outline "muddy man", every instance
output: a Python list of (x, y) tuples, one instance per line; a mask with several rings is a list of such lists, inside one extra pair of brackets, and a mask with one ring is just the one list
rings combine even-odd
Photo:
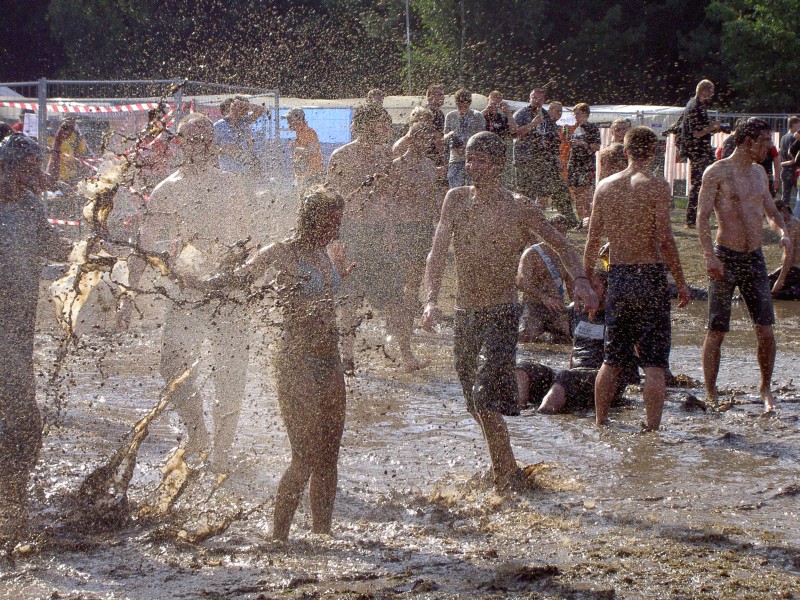
[[(761, 374), (760, 393), (766, 412), (772, 411), (777, 405), (770, 388), (776, 349), (772, 326), (775, 320), (766, 265), (761, 247), (763, 220), (765, 213), (774, 229), (782, 232), (780, 244), (791, 255), (792, 245), (787, 226), (775, 206), (764, 169), (758, 164), (764, 160), (771, 144), (771, 130), (766, 122), (756, 117), (738, 121), (733, 135), (737, 147), (731, 156), (708, 167), (704, 173), (699, 197), (698, 232), (710, 280), (708, 329), (703, 348), (703, 367), (707, 399), (716, 405), (718, 399), (717, 383), (722, 343), (729, 328), (733, 290), (738, 286), (754, 324), (757, 343), (757, 358)], [(716, 239), (712, 245), (710, 217), (713, 210), (718, 224)]]

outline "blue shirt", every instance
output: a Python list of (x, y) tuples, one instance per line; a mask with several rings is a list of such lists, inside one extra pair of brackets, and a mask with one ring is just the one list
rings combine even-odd
[[(543, 119), (538, 126), (524, 135), (518, 135), (514, 142), (514, 158), (516, 162), (538, 162), (557, 163), (559, 159), (560, 143), (560, 137), (558, 128), (545, 109), (541, 108)], [(514, 119), (518, 126), (522, 126), (530, 124), (536, 116), (539, 110), (535, 110), (529, 105), (514, 113)]]
[[(263, 115), (251, 124), (235, 124), (225, 118), (218, 120), (214, 125), (214, 143), (221, 148), (219, 159), (219, 168), (224, 171), (237, 173), (261, 171), (265, 152), (268, 127), (267, 118)], [(224, 148), (231, 145), (238, 147), (242, 151), (230, 152)]]

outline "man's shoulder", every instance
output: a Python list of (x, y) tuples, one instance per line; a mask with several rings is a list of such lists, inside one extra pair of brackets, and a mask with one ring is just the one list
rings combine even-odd
[(334, 150), (331, 155), (331, 160), (336, 158), (340, 158), (345, 157), (353, 152), (358, 149), (358, 144), (356, 141), (352, 141)]

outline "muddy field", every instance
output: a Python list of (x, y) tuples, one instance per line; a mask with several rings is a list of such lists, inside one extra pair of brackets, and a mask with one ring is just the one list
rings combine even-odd
[[(288, 462), (288, 442), (279, 418), (269, 367), (271, 329), (254, 326), (248, 389), (237, 442), (236, 468), (223, 483), (201, 468), (166, 519), (137, 518), (138, 509), (150, 500), (166, 459), (182, 438), (181, 424), (172, 413), (159, 418), (143, 446), (130, 492), (130, 520), (121, 527), (105, 531), (87, 524), (70, 500), (85, 476), (112, 453), (132, 424), (158, 401), (163, 382), (158, 374), (160, 303), (143, 303), (143, 314), (127, 333), (99, 332), (84, 336), (82, 346), (67, 357), (57, 389), (46, 386), (59, 337), (44, 301), (37, 345), (41, 398), (49, 424), (35, 483), (31, 542), (10, 562), (0, 563), (0, 598), (178, 598), (431, 597), (626, 598), (800, 598), (800, 368), (800, 306), (778, 303), (776, 388), (783, 407), (774, 415), (764, 418), (758, 401), (754, 343), (744, 307), (736, 307), (719, 380), (733, 404), (725, 413), (686, 409), (680, 389), (670, 390), (661, 433), (640, 434), (644, 411), (639, 388), (628, 387), (628, 405), (613, 412), (611, 426), (598, 431), (591, 412), (550, 417), (529, 411), (508, 420), (517, 459), (529, 467), (537, 489), (500, 498), (490, 488), (487, 456), (478, 427), (465, 411), (451, 360), (452, 333), (447, 323), (434, 335), (418, 332), (414, 342), (432, 366), (411, 376), (397, 369), (374, 321), (361, 330), (356, 377), (348, 379), (348, 417), (340, 464), (340, 481), (332, 536), (312, 535), (307, 504), (301, 505), (288, 545), (270, 542), (272, 502), (277, 480)], [(674, 314), (673, 372), (701, 380), (700, 351), (706, 305), (697, 302)], [(522, 349), (547, 364), (565, 365), (569, 348), (541, 344)], [(219, 523), (230, 524), (224, 531), (195, 542)], [(698, 246), (679, 237), (683, 254)], [(213, 398), (213, 381), (206, 377), (203, 390)]]

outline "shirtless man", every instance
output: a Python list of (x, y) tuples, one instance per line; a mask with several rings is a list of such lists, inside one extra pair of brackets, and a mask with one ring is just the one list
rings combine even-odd
[(774, 299), (800, 300), (800, 220), (794, 216), (790, 207), (782, 201), (777, 201), (776, 206), (789, 230), (793, 251), (788, 251), (784, 246), (783, 260), (781, 268), (770, 274), (770, 281), (774, 282), (772, 286), (772, 295)]
[(639, 363), (645, 372), (644, 397), (648, 430), (654, 431), (659, 429), (666, 394), (665, 371), (668, 367), (671, 338), (670, 308), (667, 268), (678, 283), (679, 307), (687, 306), (691, 295), (684, 279), (670, 221), (671, 196), (668, 181), (652, 174), (652, 163), (656, 153), (657, 137), (648, 127), (635, 127), (625, 135), (624, 146), (629, 165), (626, 169), (600, 182), (596, 191), (584, 255), (585, 274), (590, 277), (594, 276), (603, 235), (607, 235), (610, 246), (608, 287), (606, 301), (605, 357), (595, 382), (596, 422), (598, 426), (606, 422), (622, 367), (632, 361), (634, 346), (638, 346)]
[(626, 169), (628, 165), (627, 157), (625, 156), (623, 144), (625, 135), (631, 126), (630, 120), (626, 118), (621, 118), (612, 122), (611, 127), (612, 143), (598, 154), (600, 163), (598, 181), (610, 176)]
[(354, 350), (356, 330), (360, 322), (359, 311), (362, 300), (366, 298), (373, 308), (384, 311), (390, 331), (397, 321), (403, 294), (403, 279), (397, 264), (396, 256), (387, 249), (393, 231), (388, 218), (386, 185), (382, 180), (390, 171), (392, 164), (391, 148), (386, 142), (390, 132), (381, 107), (372, 104), (358, 107), (353, 112), (351, 129), (354, 140), (334, 151), (329, 162), (328, 182), (346, 201), (338, 239), (331, 243), (329, 249), (338, 270), (343, 273), (351, 263), (356, 263), (352, 274), (344, 280), (340, 289), (343, 300), (340, 309), (340, 324), (342, 328), (342, 358), (346, 374), (354, 371)]
[(434, 232), (434, 223), (440, 210), (440, 198), (436, 191), (436, 167), (433, 161), (426, 156), (426, 151), (437, 132), (431, 123), (417, 122), (410, 127), (406, 152), (394, 160), (387, 183), (389, 188), (389, 214), (394, 232), (394, 242), (399, 266), (404, 282), (403, 300), (396, 327), (398, 342), (405, 370), (410, 372), (426, 365), (414, 357), (411, 348), (411, 340), (415, 317), (418, 313), (419, 290), (425, 269), (425, 261), (431, 246)]
[(203, 278), (233, 267), (242, 262), (247, 250), (236, 242), (252, 233), (251, 207), (247, 205), (247, 194), (237, 189), (242, 175), (224, 172), (217, 167), (218, 155), (212, 122), (199, 112), (181, 119), (177, 130), (185, 160), (181, 168), (156, 186), (146, 207), (140, 231), (140, 244), (146, 251), (170, 253), (169, 265), (178, 282), (161, 282), (183, 305), (168, 303), (162, 339), (160, 372), (167, 383), (178, 376), (200, 356), (204, 339), (211, 340), (214, 361), (213, 376), (215, 392), (213, 407), (213, 438), (205, 426), (203, 399), (196, 387), (197, 370), (174, 392), (174, 404), (188, 431), (186, 453), (203, 459), (214, 444), (209, 458), (212, 466), (223, 471), (229, 467), (238, 420), (244, 396), (248, 362), (247, 340), (249, 332), (246, 314), (239, 304), (204, 303)]
[[(790, 232), (776, 208), (768, 187), (766, 173), (758, 163), (764, 160), (771, 143), (771, 129), (762, 119), (751, 118), (737, 123), (734, 133), (736, 148), (730, 158), (717, 161), (705, 171), (699, 196), (698, 233), (710, 279), (708, 329), (703, 348), (703, 367), (707, 399), (714, 404), (718, 403), (717, 379), (723, 340), (729, 328), (733, 290), (738, 286), (755, 326), (757, 345), (757, 358), (761, 374), (760, 394), (767, 413), (777, 406), (770, 388), (775, 356), (775, 343), (772, 326), (775, 321), (765, 260), (761, 248), (764, 213), (774, 226), (783, 233), (780, 243), (790, 255), (793, 251)], [(713, 210), (718, 226), (714, 245), (711, 236), (710, 217)]]
[(488, 447), (494, 473), (495, 486), (499, 491), (519, 481), (520, 472), (515, 460), (503, 415), (519, 415), (514, 367), (520, 307), (517, 303), (516, 274), (520, 257), (524, 249), (540, 236), (555, 249), (575, 279), (575, 297), (590, 309), (597, 308), (597, 299), (586, 277), (581, 274), (580, 257), (548, 222), (533, 201), (503, 188), (500, 183), (506, 152), (504, 141), (495, 133), (483, 132), (472, 136), (466, 146), (466, 168), (475, 185), (451, 189), (446, 196), (425, 271), (426, 304), (423, 315), (423, 327), (430, 331), (438, 322), (442, 314), (437, 304), (451, 240), (454, 248), (457, 288), (454, 328), (454, 346), (455, 364), (467, 403), (468, 410), (480, 425)]

